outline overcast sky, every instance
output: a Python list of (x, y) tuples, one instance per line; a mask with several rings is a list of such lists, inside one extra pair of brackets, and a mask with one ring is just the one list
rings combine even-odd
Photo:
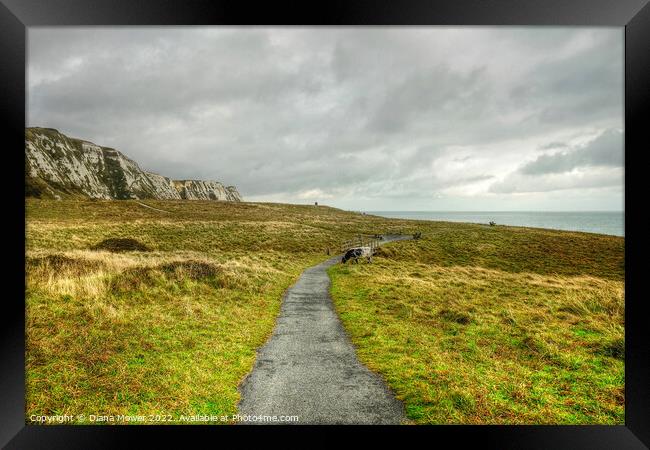
[(382, 27), (342, 28), (180, 27), (28, 28), (28, 126), (54, 127), (63, 133), (117, 149), (138, 162), (143, 169), (175, 178), (213, 179), (237, 187), (246, 200), (325, 204), (356, 210), (623, 210), (623, 28), (479, 27)]

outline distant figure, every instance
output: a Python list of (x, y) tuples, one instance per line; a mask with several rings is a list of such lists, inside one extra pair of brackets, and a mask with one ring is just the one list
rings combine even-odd
[(494, 221), (490, 221), (489, 224), (491, 226), (496, 226), (496, 223)]
[(315, 202), (315, 206), (318, 206), (318, 202)]

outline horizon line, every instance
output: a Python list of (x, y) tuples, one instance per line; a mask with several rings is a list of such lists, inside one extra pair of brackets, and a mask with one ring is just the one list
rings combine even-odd
[(405, 213), (424, 212), (428, 213), (435, 212), (453, 212), (466, 213), (487, 212), (491, 213), (498, 212), (569, 212), (573, 213), (578, 212), (601, 212), (622, 213), (626, 212), (623, 210), (545, 210), (539, 209), (541, 210), (359, 210), (366, 212), (407, 212)]

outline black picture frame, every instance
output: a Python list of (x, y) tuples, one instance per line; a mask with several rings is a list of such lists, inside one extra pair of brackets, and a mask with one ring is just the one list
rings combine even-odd
[(134, 445), (133, 439), (161, 439), (168, 443), (173, 439), (209, 439), (216, 445), (222, 444), (221, 435), (228, 434), (254, 436), (288, 430), (294, 441), (299, 434), (326, 439), (331, 427), (270, 427), (150, 426), (107, 427), (91, 426), (38, 426), (25, 424), (24, 355), (25, 351), (24, 264), (25, 203), (23, 191), (15, 186), (24, 186), (24, 164), (25, 98), (26, 29), (31, 26), (95, 25), (482, 25), (591, 26), (625, 27), (625, 135), (626, 373), (625, 386), (626, 418), (624, 426), (495, 426), (349, 427), (336, 430), (360, 432), (382, 439), (386, 432), (426, 435), (426, 442), (481, 445), (489, 448), (576, 449), (633, 449), (650, 447), (650, 358), (647, 320), (644, 315), (643, 262), (647, 246), (647, 231), (643, 225), (644, 181), (644, 152), (650, 149), (643, 131), (650, 107), (650, 6), (647, 0), (452, 0), (437, 1), (417, 0), (331, 0), (323, 3), (276, 1), (255, 3), (211, 0), (0, 0), (0, 106), (1, 122), (6, 130), (2, 135), (2, 156), (11, 158), (3, 174), (5, 204), (10, 206), (5, 219), (5, 261), (4, 284), (12, 288), (2, 294), (2, 373), (0, 381), (0, 444), (9, 448), (109, 448)]

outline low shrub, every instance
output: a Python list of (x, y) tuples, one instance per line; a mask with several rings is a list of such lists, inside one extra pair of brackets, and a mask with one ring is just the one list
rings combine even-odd
[(104, 250), (116, 253), (122, 252), (137, 251), (148, 252), (152, 250), (149, 247), (135, 239), (129, 238), (108, 238), (92, 246), (91, 249), (96, 250)]

